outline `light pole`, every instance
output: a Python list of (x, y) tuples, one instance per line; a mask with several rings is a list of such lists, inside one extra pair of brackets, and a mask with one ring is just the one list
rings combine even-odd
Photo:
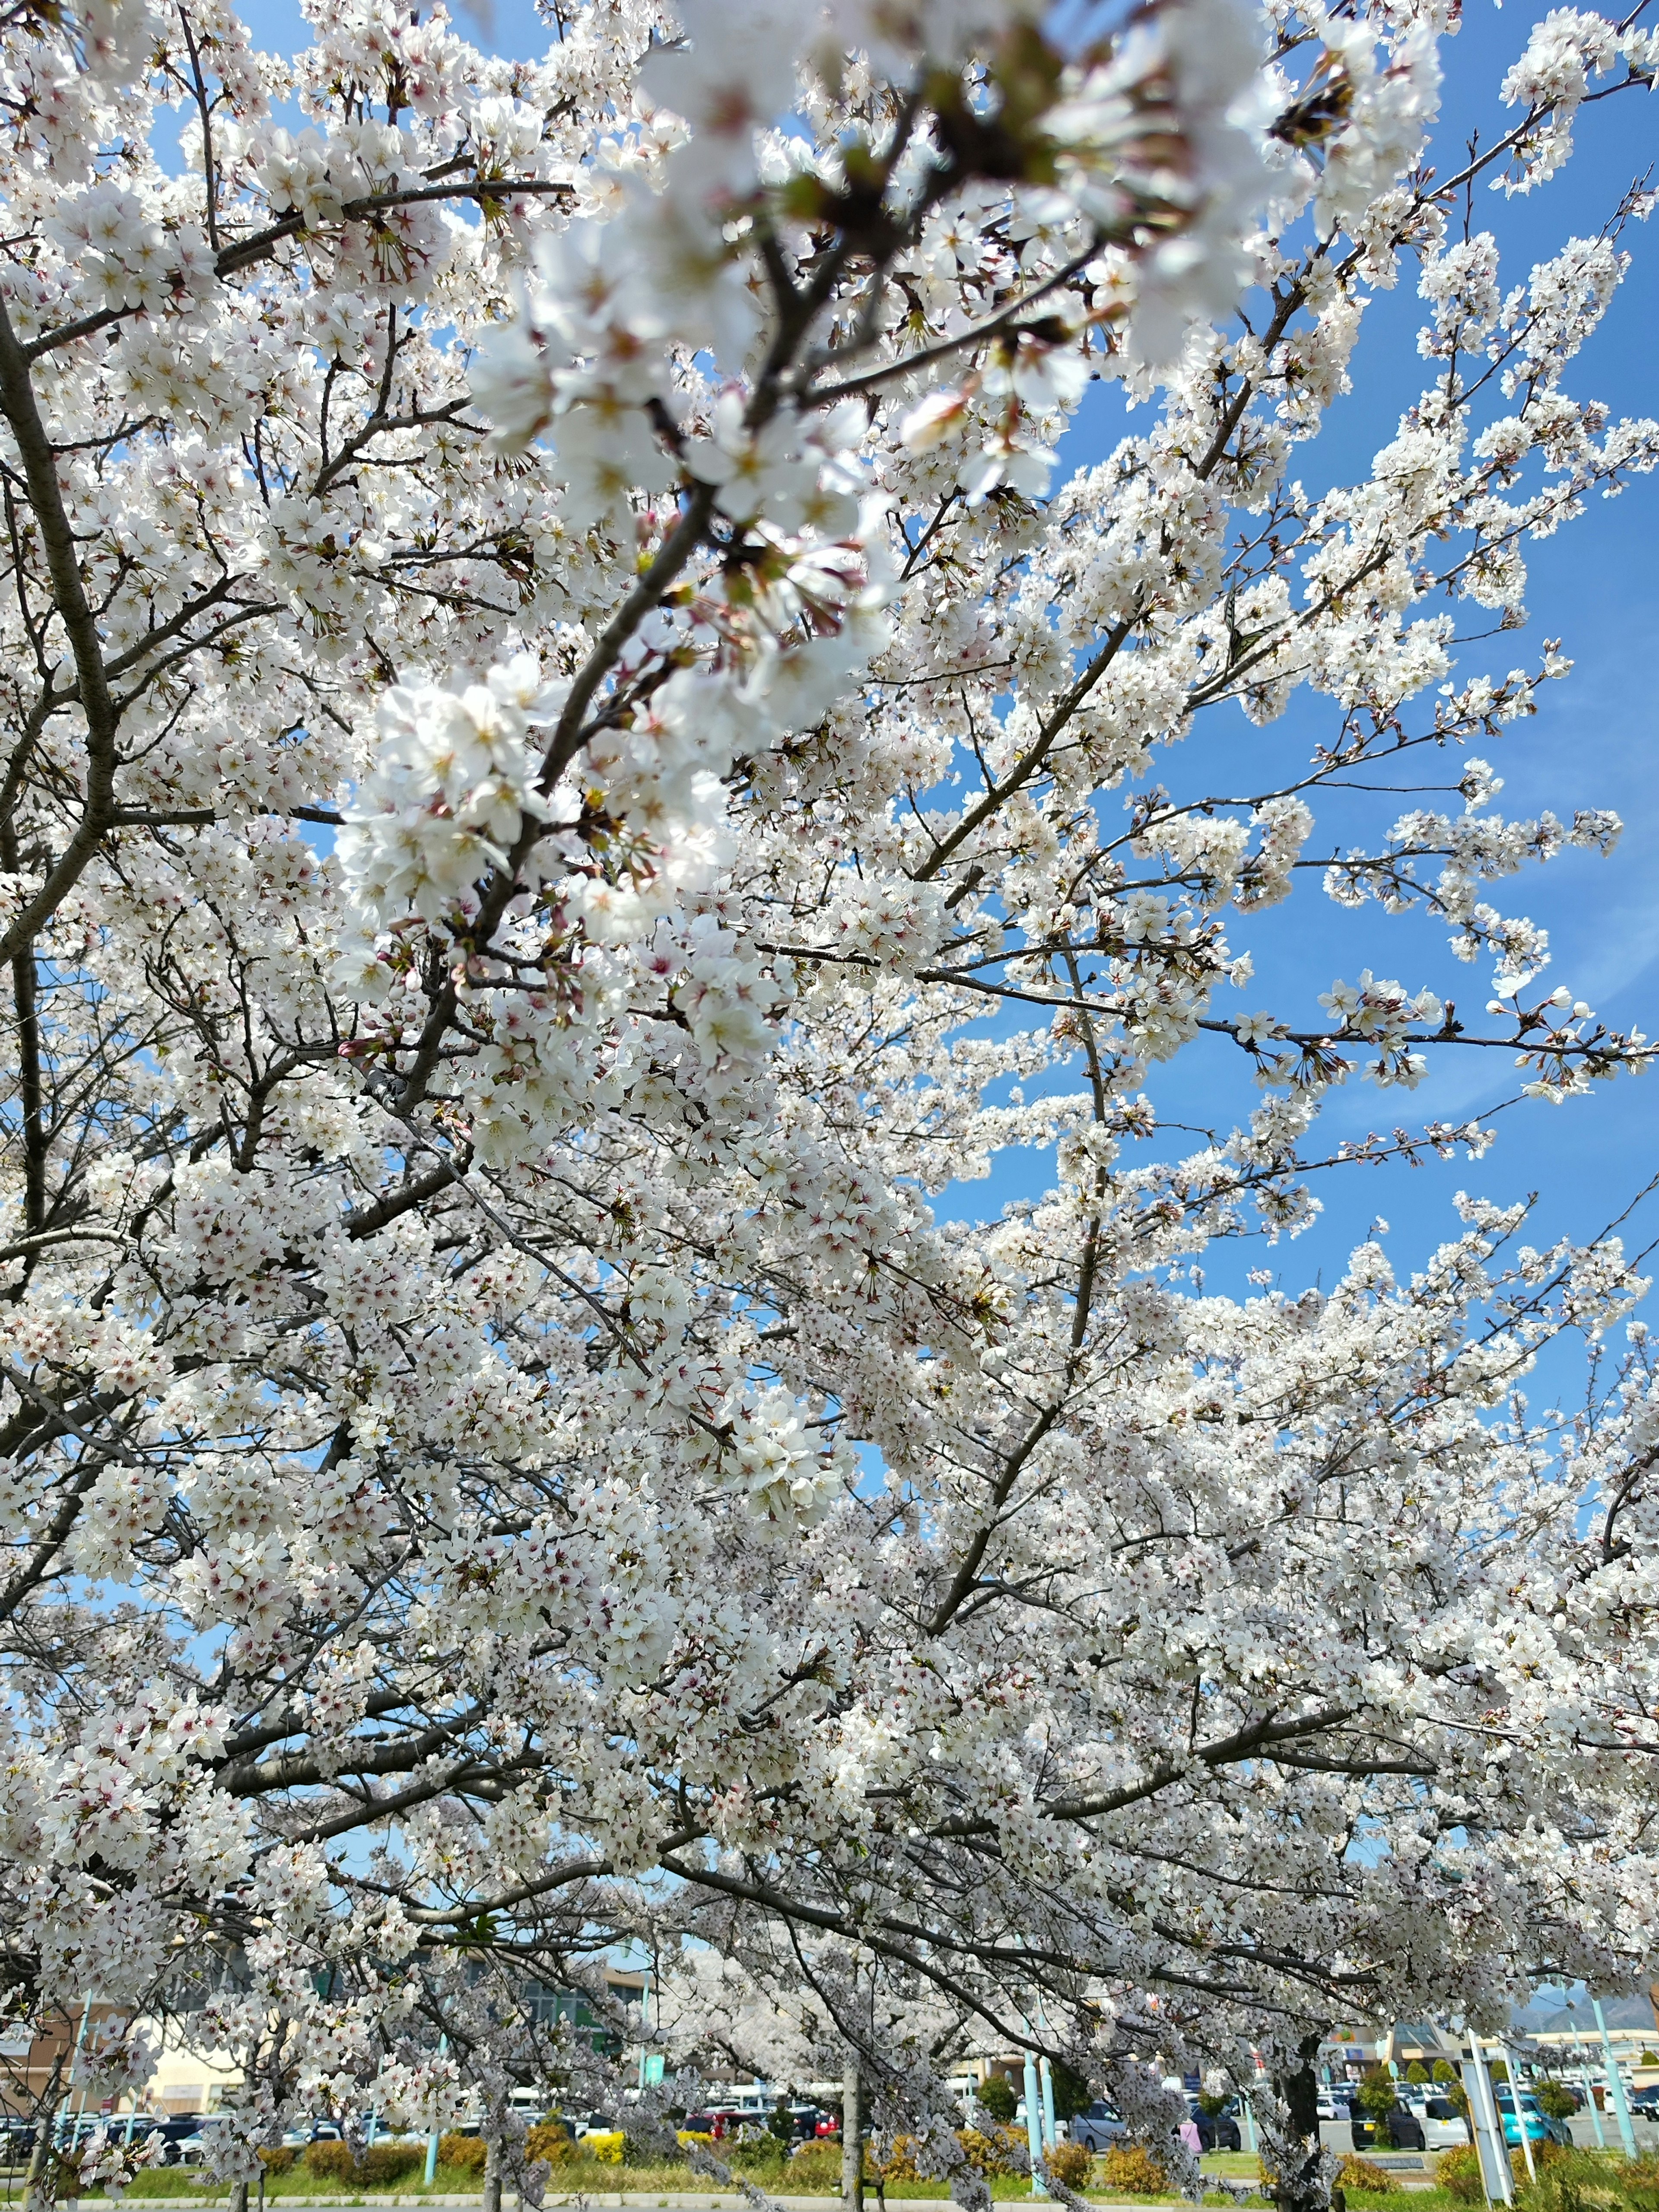
[(1536, 2183), (1537, 2171), (1524, 2113), (1522, 2108), (1519, 2071), (1508, 2044), (1501, 2041), (1498, 2046), (1505, 2063), (1518, 2132), (1530, 2183)]
[(1592, 1998), (1593, 2009), (1601, 2040), (1608, 2085), (1613, 2101), (1622, 2148), (1626, 2158), (1634, 2160), (1638, 2154), (1632, 2124), (1621, 2075), (1600, 1999)]
[[(1258, 2154), (1259, 2146), (1253, 2106), (1254, 2081), (1250, 2087), (1243, 2089), (1240, 2095), (1241, 2135), (1244, 2151), (1253, 2156)], [(1255, 2081), (1261, 2080), (1263, 2071), (1258, 2054), (1253, 2052)]]
[[(427, 2144), (424, 2173), (425, 2186), (430, 2188), (434, 2181), (440, 2146), (440, 2132), (435, 2127), (429, 2132)], [(440, 2058), (447, 2053), (447, 2034), (441, 2034), (438, 2052)]]
[(1036, 2063), (1028, 2047), (1024, 2057), (1024, 2077), (1028, 2145), (1031, 2172), (1031, 2197), (1039, 2197), (1047, 2195), (1043, 2177), (1041, 2094)]

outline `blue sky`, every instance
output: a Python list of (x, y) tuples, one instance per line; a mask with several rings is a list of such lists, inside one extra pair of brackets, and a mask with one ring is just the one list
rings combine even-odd
[[(1616, 1026), (1659, 1032), (1659, 476), (1648, 476), (1614, 500), (1593, 499), (1582, 519), (1528, 550), (1529, 626), (1462, 649), (1460, 675), (1534, 665), (1543, 637), (1558, 637), (1576, 666), (1565, 681), (1545, 686), (1540, 714), (1475, 747), (1506, 781), (1498, 805), (1510, 817), (1609, 806), (1627, 825), (1611, 858), (1575, 854), (1491, 888), (1500, 911), (1527, 914), (1549, 929), (1553, 958), (1539, 991), (1564, 981)], [(1529, 1101), (1498, 1117), (1498, 1141), (1483, 1160), (1346, 1169), (1319, 1178), (1323, 1218), (1295, 1243), (1212, 1247), (1206, 1267), (1211, 1287), (1243, 1291), (1246, 1268), (1274, 1266), (1288, 1289), (1333, 1276), (1377, 1217), (1391, 1224), (1387, 1243), (1402, 1274), (1460, 1224), (1450, 1200), (1462, 1188), (1506, 1203), (1538, 1193), (1532, 1237), (1591, 1234), (1619, 1213), (1659, 1167), (1659, 1073), (1602, 1085), (1561, 1108)], [(1449, 955), (1444, 927), (1369, 906), (1351, 915), (1328, 901), (1310, 874), (1286, 903), (1261, 919), (1231, 918), (1229, 942), (1255, 954), (1256, 979), (1217, 1012), (1270, 1007), (1300, 1027), (1318, 1023), (1317, 993), (1362, 967), (1456, 998), (1464, 1012), (1479, 1012), (1490, 994), (1491, 963), (1465, 967)], [(1477, 192), (1474, 222), (1497, 234), (1506, 289), (1574, 235), (1593, 235), (1659, 153), (1659, 104), (1637, 89), (1581, 113), (1575, 157), (1551, 184), (1526, 198)], [(1410, 277), (1372, 301), (1352, 366), (1353, 392), (1333, 406), (1322, 434), (1293, 464), (1310, 491), (1361, 478), (1430, 378), (1414, 339), (1425, 311)], [(1571, 394), (1603, 398), (1615, 417), (1659, 413), (1659, 222), (1626, 230), (1632, 266), (1601, 329), (1566, 377)], [(1511, 121), (1497, 89), (1544, 5), (1503, 9), (1473, 0), (1459, 35), (1442, 46), (1447, 83), (1433, 154), (1443, 173), (1459, 166), (1472, 128), (1487, 143)], [(1322, 1124), (1328, 1139), (1485, 1113), (1516, 1092), (1520, 1078), (1507, 1053), (1445, 1053), (1414, 1094), (1353, 1081), (1330, 1098)], [(1332, 702), (1301, 691), (1280, 724), (1260, 732), (1231, 711), (1153, 768), (1174, 793), (1263, 787), (1262, 763), (1300, 763), (1337, 726)], [(1224, 1125), (1248, 1113), (1255, 1094), (1236, 1048), (1209, 1038), (1193, 1046), (1149, 1087), (1170, 1117)], [(1407, 799), (1370, 799), (1350, 816), (1316, 793), (1315, 853), (1338, 841), (1376, 843)], [(1125, 432), (1125, 415), (1109, 387), (1084, 409), (1064, 458), (1092, 463)], [(1007, 1159), (988, 1189), (1034, 1188), (1042, 1164)], [(1659, 1231), (1659, 1201), (1650, 1201), (1626, 1235), (1632, 1249)], [(1459, 632), (1489, 629), (1492, 617), (1463, 605)], [(988, 1185), (963, 1191), (963, 1212), (984, 1207)]]
[[(1534, 665), (1543, 637), (1559, 637), (1577, 665), (1567, 681), (1546, 687), (1540, 714), (1480, 747), (1506, 782), (1498, 805), (1510, 816), (1610, 806), (1626, 820), (1625, 839), (1609, 860), (1577, 854), (1494, 887), (1494, 903), (1547, 926), (1554, 955), (1543, 988), (1563, 981), (1614, 1024), (1659, 1033), (1659, 669), (1655, 666), (1659, 592), (1659, 477), (1648, 477), (1528, 551), (1529, 627), (1465, 648), (1461, 673)], [(1245, 1291), (1244, 1270), (1272, 1264), (1291, 1290), (1340, 1272), (1348, 1251), (1381, 1217), (1401, 1273), (1459, 1227), (1451, 1194), (1464, 1188), (1502, 1201), (1539, 1194), (1533, 1237), (1590, 1234), (1620, 1212), (1659, 1165), (1659, 1074), (1602, 1086), (1560, 1109), (1530, 1101), (1498, 1118), (1499, 1141), (1484, 1160), (1342, 1170), (1321, 1178), (1322, 1220), (1292, 1244), (1212, 1247), (1206, 1266), (1211, 1287)], [(1450, 957), (1443, 929), (1370, 906), (1351, 916), (1326, 900), (1310, 874), (1285, 907), (1248, 923), (1234, 916), (1230, 941), (1254, 952), (1257, 980), (1217, 1012), (1268, 1007), (1303, 1026), (1318, 1021), (1317, 993), (1363, 967), (1455, 997), (1467, 1012), (1489, 996), (1490, 963), (1465, 968)], [(1525, 198), (1478, 192), (1474, 222), (1498, 234), (1506, 287), (1574, 235), (1592, 235), (1659, 152), (1659, 110), (1650, 95), (1632, 90), (1580, 113), (1576, 156), (1553, 181)], [(1295, 468), (1312, 491), (1362, 477), (1429, 378), (1414, 342), (1424, 309), (1410, 278), (1372, 302), (1352, 367), (1354, 392), (1333, 406), (1318, 441), (1299, 450)], [(1659, 414), (1659, 222), (1626, 232), (1634, 264), (1602, 329), (1567, 375), (1569, 391), (1606, 400), (1614, 416)], [(1443, 42), (1445, 89), (1433, 153), (1443, 173), (1460, 165), (1471, 130), (1488, 143), (1509, 121), (1497, 88), (1547, 0), (1503, 9), (1471, 0), (1458, 35)], [(1332, 1097), (1322, 1125), (1328, 1139), (1488, 1112), (1518, 1086), (1507, 1054), (1446, 1053), (1414, 1095), (1354, 1082)], [(1336, 726), (1332, 704), (1301, 692), (1279, 725), (1263, 733), (1231, 714), (1154, 768), (1174, 789), (1263, 787), (1278, 765), (1296, 766)], [(1223, 1040), (1203, 1040), (1152, 1085), (1162, 1114), (1224, 1126), (1244, 1116), (1257, 1096), (1241, 1055)], [(549, 35), (526, 0), (505, 0), (486, 15), (459, 8), (459, 28), (507, 55), (540, 53)], [(980, 1216), (1050, 1180), (1048, 1158), (1003, 1154), (988, 1182), (966, 1186), (941, 1209)], [(1128, 428), (1117, 387), (1095, 388), (1062, 452), (1062, 465), (1089, 465)], [(1363, 822), (1316, 799), (1316, 851), (1335, 841), (1376, 842), (1407, 800), (1370, 799)], [(263, 44), (289, 52), (309, 38), (295, 0), (253, 0), (248, 16)], [(1635, 1224), (1637, 1243), (1659, 1231), (1657, 1201)], [(1488, 627), (1480, 609), (1462, 609), (1462, 631)]]

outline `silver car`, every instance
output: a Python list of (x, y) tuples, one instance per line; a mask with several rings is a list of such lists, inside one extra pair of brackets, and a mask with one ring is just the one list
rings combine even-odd
[(1085, 2146), (1092, 2151), (1102, 2151), (1124, 2138), (1127, 2133), (1127, 2124), (1114, 2106), (1105, 2100), (1097, 2100), (1084, 2112), (1074, 2116), (1068, 2124), (1068, 2136), (1070, 2141)]

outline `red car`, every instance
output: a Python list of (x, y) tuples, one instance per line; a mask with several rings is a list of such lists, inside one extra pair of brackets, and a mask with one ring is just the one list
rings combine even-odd
[(727, 2108), (714, 2108), (708, 2111), (689, 2114), (682, 2124), (683, 2132), (708, 2135), (717, 2142), (735, 2132), (745, 2116), (734, 2109)]

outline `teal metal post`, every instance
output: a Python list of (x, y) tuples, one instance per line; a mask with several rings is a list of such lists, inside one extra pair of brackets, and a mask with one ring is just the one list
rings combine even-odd
[(64, 2140), (64, 2124), (73, 2100), (75, 2077), (78, 2069), (88, 2027), (92, 1996), (89, 1991), (85, 2001), (74, 2048), (69, 2079), (63, 2100), (53, 2123), (52, 2142), (55, 2147), (61, 2147)]
[(1051, 2151), (1057, 2142), (1052, 2073), (1049, 2062), (1045, 2056), (1039, 2062), (1041, 2095), (1045, 2148)]
[[(424, 2172), (425, 2185), (429, 2188), (434, 2181), (437, 2164), (440, 2140), (439, 2131), (435, 2128), (428, 2134)], [(447, 2052), (447, 2035), (441, 2035), (439, 2051), (440, 2057)]]
[(1043, 2177), (1042, 2160), (1041, 2094), (1036, 2064), (1031, 2052), (1025, 2052), (1024, 2069), (1027, 2134), (1031, 2171), (1031, 2196), (1036, 2198), (1046, 2195)]

